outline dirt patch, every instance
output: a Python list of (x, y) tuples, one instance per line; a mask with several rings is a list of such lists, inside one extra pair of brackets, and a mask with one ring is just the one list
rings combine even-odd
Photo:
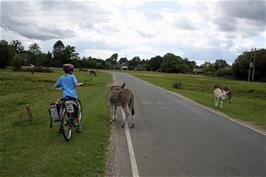
[(110, 177), (118, 177), (118, 163), (117, 159), (118, 159), (116, 147), (117, 142), (116, 144), (117, 139), (115, 129), (113, 125), (111, 127), (111, 135), (109, 141), (107, 156), (106, 167), (105, 176)]
[(146, 74), (138, 73), (136, 75), (143, 76), (147, 76), (160, 77), (164, 77), (162, 75), (152, 74)]

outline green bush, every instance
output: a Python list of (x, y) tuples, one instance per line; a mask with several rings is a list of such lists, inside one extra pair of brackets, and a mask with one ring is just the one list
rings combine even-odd
[(13, 70), (16, 71), (20, 71), (21, 70), (22, 62), (21, 58), (17, 55), (13, 58), (12, 62)]
[(175, 82), (174, 84), (173, 82), (173, 87), (178, 89), (182, 88), (182, 83), (180, 82)]
[(232, 76), (232, 72), (231, 68), (222, 68), (218, 69), (215, 73), (215, 75), (221, 77), (225, 77)]

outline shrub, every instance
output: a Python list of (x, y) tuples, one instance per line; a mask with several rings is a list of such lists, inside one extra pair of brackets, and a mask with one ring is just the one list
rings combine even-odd
[(215, 75), (221, 77), (225, 77), (232, 76), (232, 72), (231, 68), (222, 68), (218, 69), (215, 73)]
[(180, 89), (182, 87), (182, 83), (178, 82), (174, 82), (176, 83), (173, 83), (173, 87), (176, 88)]
[(20, 71), (21, 70), (22, 62), (21, 58), (17, 55), (13, 58), (12, 62), (13, 70), (16, 71)]

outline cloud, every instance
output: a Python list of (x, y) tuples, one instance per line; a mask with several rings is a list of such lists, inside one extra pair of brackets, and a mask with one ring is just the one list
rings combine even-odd
[(83, 2), (85, 3), (74, 2), (66, 1), (68, 2), (58, 1), (41, 1), (37, 2), (31, 1), (13, 1), (9, 2), (4, 0), (2, 3), (1, 23), (1, 27), (18, 33), (21, 35), (31, 39), (45, 40), (65, 38), (70, 38), (76, 35), (76, 32), (81, 28), (85, 30), (94, 29), (94, 25), (101, 22), (107, 21), (107, 12), (105, 13), (98, 8), (95, 8), (95, 2)]
[(232, 1), (220, 1), (217, 6), (221, 6), (222, 11), (223, 15), (239, 18), (247, 19), (251, 20), (260, 21), (260, 22), (265, 24), (266, 9), (266, 5), (265, 1), (260, 0), (248, 1), (239, 0), (236, 0)]
[(219, 17), (215, 18), (214, 22), (215, 22), (219, 29), (219, 30), (231, 32), (235, 31), (237, 28), (237, 20), (236, 18), (226, 17)]
[(265, 24), (265, 1), (148, 1), (56, 1), (48, 0), (50, 1), (2, 1), (1, 22), (1, 32), (3, 37), (7, 39), (19, 39), (28, 44), (33, 41), (38, 43), (43, 46), (43, 50), (51, 50), (53, 43), (60, 38), (66, 45), (74, 45), (81, 56), (85, 56), (89, 55), (94, 57), (107, 58), (113, 53), (118, 52), (123, 56), (130, 58), (138, 55), (142, 58), (148, 58), (154, 55), (163, 55), (167, 52), (172, 52), (185, 57), (201, 60), (226, 57), (231, 61), (241, 52), (252, 47), (265, 47)]
[(265, 1), (260, 1), (257, 0), (253, 1), (221, 1), (217, 3), (217, 14), (213, 21), (215, 25), (217, 25), (218, 29), (225, 32), (234, 32), (239, 34), (246, 38), (247, 37), (252, 36), (257, 33), (261, 33), (266, 30), (265, 29), (266, 21), (265, 23), (266, 17), (266, 10)]

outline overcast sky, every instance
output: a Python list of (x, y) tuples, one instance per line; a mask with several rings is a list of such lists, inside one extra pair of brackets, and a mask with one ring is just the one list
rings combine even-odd
[(209, 61), (213, 62), (217, 59), (226, 59), (230, 65), (239, 54), (254, 47), (259, 48), (265, 48), (266, 30), (265, 32), (266, 6), (265, 1), (250, 0), (226, 1), (154, 1), (75, 1), (5, 1), (1, 0), (1, 38), (9, 41), (17, 39), (21, 41), (27, 49), (30, 44), (34, 42), (38, 43), (44, 52), (51, 51), (54, 43), (58, 40), (62, 40), (65, 45), (70, 45), (75, 46), (81, 57), (86, 56), (90, 56), (105, 59), (117, 52), (121, 58), (125, 56), (129, 59), (135, 56), (139, 56), (143, 59), (149, 59), (154, 56), (159, 55), (163, 56), (165, 53), (170, 52), (197, 62), (197, 64), (201, 64), (205, 61)]

